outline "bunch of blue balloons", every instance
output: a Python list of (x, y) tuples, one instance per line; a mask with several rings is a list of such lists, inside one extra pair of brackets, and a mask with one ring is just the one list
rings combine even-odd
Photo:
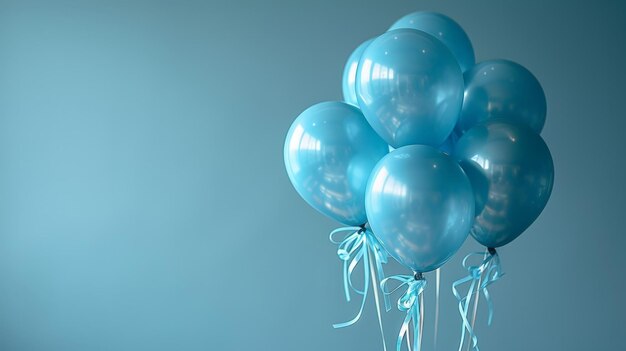
[[(322, 102), (307, 109), (296, 118), (287, 134), (284, 150), (285, 165), (292, 184), (305, 201), (320, 212), (348, 226), (331, 232), (331, 239), (339, 245), (338, 254), (344, 262), (344, 287), (348, 301), (351, 291), (363, 296), (360, 310), (356, 318), (335, 327), (351, 325), (360, 318), (370, 282), (375, 282), (373, 292), (377, 296), (380, 288), (388, 310), (388, 295), (400, 287), (407, 287), (397, 306), (407, 314), (395, 347), (400, 350), (404, 337), (409, 335), (409, 324), (413, 325), (413, 349), (419, 349), (421, 317), (419, 299), (426, 283), (423, 274), (438, 269), (458, 251), (469, 235), (487, 248), (485, 252), (468, 255), (463, 263), (470, 272), (453, 286), (463, 321), (461, 347), (467, 331), (470, 335), (472, 348), (479, 349), (467, 316), (471, 299), (482, 292), (488, 300), (487, 286), (502, 276), (496, 249), (511, 242), (530, 226), (543, 210), (551, 194), (554, 176), (553, 162), (548, 148), (540, 135), (546, 116), (546, 99), (541, 86), (533, 74), (521, 65), (507, 60), (488, 60), (476, 64), (472, 44), (460, 25), (442, 14), (418, 11), (401, 18), (386, 32), (361, 44), (348, 59), (343, 76), (344, 102)], [(410, 270), (412, 274), (384, 278), (383, 266), (389, 255)], [(364, 286), (357, 289), (352, 282), (352, 274), (359, 263), (364, 265)], [(466, 282), (472, 282), (467, 295), (461, 296), (457, 287)], [(471, 266), (466, 262), (472, 255), (481, 255), (480, 265)], [(401, 284), (390, 292), (387, 286), (395, 280)], [(337, 233), (349, 233), (339, 241), (335, 237)]]

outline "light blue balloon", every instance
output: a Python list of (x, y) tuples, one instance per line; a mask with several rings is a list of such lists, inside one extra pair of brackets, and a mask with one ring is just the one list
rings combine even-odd
[(365, 203), (370, 227), (388, 253), (401, 263), (416, 272), (428, 272), (440, 267), (459, 249), (468, 236), (475, 212), (473, 192), (469, 181), (462, 169), (452, 158), (432, 147), (423, 145), (412, 145), (396, 149), (383, 158), (373, 170), (367, 188)]
[(391, 26), (390, 30), (405, 28), (420, 30), (425, 32), (435, 37), (441, 41), (451, 50), (458, 62), (461, 68), (464, 72), (471, 68), (475, 63), (475, 59), (473, 47), (467, 34), (459, 24), (447, 16), (439, 13), (429, 12), (414, 12), (403, 17), (396, 22)]
[(421, 31), (410, 29), (399, 29), (384, 33), (367, 46), (358, 65), (356, 87), (358, 103), (368, 121), (373, 128), (387, 143), (395, 148), (407, 145), (420, 144), (435, 146), (442, 144), (449, 135), (457, 122), (462, 103), (464, 86), (462, 72), (455, 58), (447, 47), (432, 36)]
[(284, 147), (284, 160), (288, 175), (293, 185), (302, 198), (315, 209), (335, 220), (348, 225), (363, 225), (367, 221), (364, 203), (365, 190), (371, 171), (375, 165), (388, 151), (387, 145), (371, 128), (358, 108), (342, 102), (323, 102), (308, 108), (297, 117), (288, 131)]
[(365, 49), (374, 39), (369, 39), (358, 46), (349, 57), (345, 65), (342, 78), (342, 89), (344, 101), (348, 103), (353, 105), (358, 106), (358, 103), (356, 95), (356, 89), (355, 85), (356, 79), (357, 69), (360, 58)]
[(544, 92), (539, 82), (531, 72), (522, 66), (514, 62), (506, 60), (488, 60), (480, 63), (464, 74), (465, 82), (465, 95), (461, 113), (456, 130), (461, 134), (482, 122), (493, 119), (501, 119), (529, 126), (537, 133), (541, 133), (545, 122), (547, 106)]
[(546, 205), (552, 190), (554, 178), (554, 170), (552, 158), (549, 149), (541, 137), (527, 126), (512, 124), (496, 120), (473, 128), (462, 136), (456, 146), (454, 154), (467, 174), (474, 189), (476, 200), (476, 216), (471, 234), (478, 242), (487, 247), (496, 248), (507, 244), (516, 238), (534, 222)]

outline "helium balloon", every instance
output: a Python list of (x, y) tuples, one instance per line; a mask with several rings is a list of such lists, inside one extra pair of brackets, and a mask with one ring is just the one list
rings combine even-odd
[(349, 57), (344, 68), (342, 80), (342, 88), (344, 100), (346, 102), (353, 105), (358, 106), (358, 102), (357, 102), (355, 86), (357, 70), (358, 63), (361, 56), (366, 47), (374, 40), (372, 39), (366, 41), (357, 47)]
[(423, 32), (411, 29), (397, 29), (385, 33), (372, 41), (362, 54), (357, 71), (356, 91), (358, 103), (368, 121), (373, 128), (387, 143), (395, 148), (413, 144), (422, 144), (438, 146), (446, 140), (456, 124), (462, 103), (464, 83), (460, 67), (450, 50), (436, 38)]
[(396, 22), (391, 26), (390, 30), (405, 28), (420, 30), (434, 36), (446, 45), (454, 55), (458, 62), (461, 68), (464, 72), (471, 68), (475, 63), (474, 51), (470, 40), (468, 36), (460, 25), (450, 18), (440, 13), (428, 12), (414, 12), (403, 17)]
[(513, 240), (531, 225), (543, 210), (551, 194), (554, 177), (553, 161), (548, 147), (540, 136), (527, 126), (512, 124), (496, 120), (473, 128), (464, 134), (457, 143), (454, 154), (467, 174), (474, 189), (476, 200), (476, 215), (471, 234), (479, 242), (486, 247), (495, 248), (505, 245)]
[(367, 187), (365, 204), (370, 227), (388, 253), (401, 263), (416, 272), (428, 272), (441, 266), (458, 250), (468, 236), (474, 216), (474, 195), (469, 181), (462, 169), (453, 159), (433, 147), (422, 145), (411, 145), (396, 149), (381, 159), (373, 170)]
[(288, 132), (284, 147), (284, 159), (289, 178), (299, 194), (307, 203), (320, 212), (338, 221), (348, 225), (361, 225), (367, 222), (364, 204), (365, 190), (370, 173), (374, 166), (388, 151), (388, 146), (371, 128), (358, 108), (342, 102), (323, 102), (310, 107), (297, 117)]
[(491, 60), (482, 62), (464, 74), (465, 82), (465, 95), (462, 110), (457, 126), (457, 131), (461, 134), (484, 121), (492, 119), (500, 119), (529, 126), (538, 134), (542, 131), (545, 121), (547, 108), (545, 94), (540, 84), (533, 74), (521, 65), (507, 60)]

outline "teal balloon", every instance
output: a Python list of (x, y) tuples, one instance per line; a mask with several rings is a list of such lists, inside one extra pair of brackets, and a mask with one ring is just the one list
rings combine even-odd
[(358, 103), (368, 121), (373, 128), (387, 143), (395, 148), (407, 145), (418, 144), (438, 146), (443, 143), (452, 131), (457, 122), (462, 103), (464, 86), (462, 72), (455, 58), (448, 48), (434, 37), (421, 31), (410, 29), (398, 29), (384, 33), (367, 46), (361, 57), (357, 71), (356, 89)]
[(364, 42), (357, 47), (352, 53), (349, 57), (345, 65), (342, 78), (342, 89), (344, 101), (348, 103), (353, 105), (358, 106), (358, 103), (356, 95), (356, 86), (355, 88), (357, 70), (358, 64), (361, 56), (365, 49), (374, 39), (371, 39)]
[(475, 56), (473, 47), (467, 34), (459, 24), (447, 16), (439, 13), (431, 12), (414, 12), (403, 17), (397, 21), (391, 26), (390, 30), (405, 28), (420, 30), (425, 32), (435, 37), (445, 44), (451, 51), (454, 55), (462, 70), (466, 71), (475, 65)]
[(527, 126), (513, 124), (496, 120), (473, 128), (464, 134), (457, 143), (454, 154), (468, 176), (474, 189), (476, 202), (476, 215), (471, 234), (478, 242), (487, 247), (496, 248), (507, 244), (515, 239), (531, 225), (544, 209), (551, 194), (554, 178), (554, 167), (550, 151), (540, 135)]
[(475, 212), (473, 191), (467, 176), (455, 160), (433, 147), (422, 145), (412, 145), (399, 148), (386, 155), (375, 167), (368, 183), (365, 202), (370, 227), (387, 252), (402, 264), (416, 272), (427, 272), (436, 269), (445, 263), (462, 245), (468, 236)]
[(327, 216), (347, 225), (361, 225), (367, 222), (364, 202), (366, 185), (372, 169), (376, 164), (388, 151), (388, 146), (371, 128), (358, 108), (342, 102), (323, 102), (308, 108), (297, 117), (288, 131), (284, 147), (284, 160), (288, 175), (293, 185), (301, 197), (311, 206)]
[(539, 82), (531, 72), (522, 66), (514, 62), (506, 60), (491, 60), (480, 63), (464, 74), (465, 84), (465, 95), (461, 114), (457, 126), (457, 130), (460, 134), (485, 121), (495, 119), (500, 119), (519, 124), (525, 124), (540, 134), (545, 123), (547, 107), (545, 94)]

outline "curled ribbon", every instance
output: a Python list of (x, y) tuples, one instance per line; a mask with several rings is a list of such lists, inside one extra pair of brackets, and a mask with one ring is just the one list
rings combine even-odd
[[(491, 325), (493, 316), (493, 305), (488, 290), (488, 286), (500, 279), (504, 274), (501, 269), (500, 259), (495, 249), (490, 248), (485, 252), (474, 252), (467, 255), (463, 260), (463, 267), (467, 269), (469, 273), (467, 276), (458, 280), (453, 283), (452, 288), (453, 292), (459, 303), (459, 312), (462, 318), (463, 322), (459, 347), (459, 351), (462, 349), (464, 343), (466, 330), (470, 337), (473, 350), (478, 351), (477, 337), (474, 332), (472, 324), (468, 320), (469, 307), (474, 297), (478, 299), (481, 290), (488, 305), (488, 325)], [(482, 256), (483, 260), (479, 266), (469, 266), (467, 261), (474, 256)], [(462, 297), (457, 289), (460, 285), (471, 282), (466, 296)]]
[[(408, 275), (397, 275), (388, 277), (381, 281), (380, 285), (384, 295), (389, 295), (406, 285), (407, 289), (398, 301), (397, 306), (400, 311), (406, 312), (406, 316), (400, 330), (396, 345), (396, 350), (400, 351), (402, 343), (405, 337), (409, 338), (409, 324), (413, 323), (413, 351), (420, 351), (421, 341), (420, 331), (421, 321), (421, 308), (418, 300), (426, 285), (426, 281), (420, 272), (412, 276)], [(400, 285), (389, 291), (386, 287), (390, 280), (400, 281)]]
[[(329, 238), (332, 243), (339, 245), (337, 252), (338, 256), (343, 262), (343, 279), (345, 296), (347, 301), (351, 301), (350, 290), (358, 294), (363, 296), (359, 311), (354, 318), (346, 322), (334, 324), (333, 328), (342, 328), (352, 325), (358, 321), (361, 317), (368, 294), (370, 279), (370, 252), (375, 263), (378, 279), (384, 278), (384, 273), (382, 264), (387, 263), (388, 257), (387, 253), (381, 246), (371, 231), (364, 226), (358, 227), (344, 227), (333, 230), (330, 234)], [(357, 266), (363, 260), (364, 280), (362, 291), (355, 287), (352, 282), (352, 275)], [(335, 240), (336, 234), (344, 232), (351, 232), (341, 240)], [(384, 300), (386, 311), (390, 310), (389, 298), (385, 295)], [(380, 325), (381, 333), (383, 333), (382, 325)]]

